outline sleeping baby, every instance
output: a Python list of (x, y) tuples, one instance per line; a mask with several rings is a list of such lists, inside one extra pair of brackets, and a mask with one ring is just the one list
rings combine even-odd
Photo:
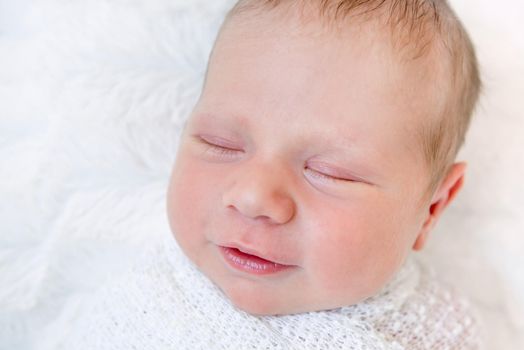
[(430, 271), (411, 254), (423, 248), (431, 230), (463, 185), (465, 164), (455, 161), (479, 95), (480, 82), (475, 53), (466, 31), (444, 0), (326, 0), (320, 1), (240, 0), (227, 15), (210, 56), (202, 93), (184, 127), (167, 195), (168, 217), (172, 233), (147, 253), (146, 259), (97, 293), (86, 316), (63, 347), (75, 349), (477, 349), (480, 345), (475, 323), (466, 302), (435, 279)]

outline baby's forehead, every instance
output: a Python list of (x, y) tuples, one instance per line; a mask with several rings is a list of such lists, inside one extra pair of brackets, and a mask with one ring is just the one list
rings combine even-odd
[[(286, 36), (301, 39), (308, 45), (324, 46), (331, 42), (340, 47), (341, 51), (346, 47), (361, 50), (363, 55), (373, 55), (388, 56), (387, 63), (399, 71), (420, 77), (420, 83), (427, 84), (427, 88), (440, 97), (444, 92), (450, 90), (449, 83), (452, 67), (447, 48), (439, 38), (439, 16), (435, 7), (430, 5), (432, 1), (419, 1), (421, 5), (414, 7), (407, 13), (391, 6), (386, 6), (388, 2), (395, 3), (400, 1), (302, 1), (283, 1), (268, 0), (264, 1), (240, 1), (239, 9), (233, 10), (226, 21), (224, 31), (236, 31), (243, 40), (250, 37), (255, 43), (266, 33), (278, 34), (272, 36), (273, 40)], [(236, 45), (238, 37), (224, 36), (223, 41), (231, 45)], [(335, 70), (334, 66), (324, 65), (323, 70)], [(413, 1), (406, 0), (404, 3), (410, 5)], [(336, 3), (342, 6), (332, 7)]]
[(411, 58), (417, 58), (428, 53), (438, 36), (445, 33), (442, 17), (448, 15), (448, 9), (444, 1), (404, 0), (329, 0), (321, 1), (249, 0), (240, 0), (228, 15), (225, 22), (226, 27), (232, 21), (241, 29), (242, 25), (257, 25), (260, 32), (268, 30), (280, 30), (279, 24), (288, 23), (293, 23), (293, 32), (297, 34), (303, 34), (311, 36), (318, 36), (327, 33), (336, 36), (352, 35), (356, 31), (362, 33), (372, 31), (389, 36), (392, 44), (398, 53), (402, 53)]
[[(216, 64), (239, 60), (238, 56), (255, 55), (262, 56), (277, 48), (284, 53), (280, 56), (274, 55), (272, 61), (267, 61), (266, 65), (276, 66), (307, 45), (312, 48), (296, 61), (298, 65), (303, 64), (329, 74), (338, 74), (339, 81), (355, 81), (355, 73), (369, 65), (372, 60), (381, 60), (380, 66), (390, 69), (385, 74), (398, 76), (395, 89), (399, 93), (408, 93), (416, 96), (422, 93), (431, 95), (432, 99), (443, 98), (442, 92), (447, 90), (448, 70), (439, 48), (426, 48), (423, 54), (415, 47), (401, 47), (400, 37), (396, 38), (384, 19), (347, 19), (348, 23), (332, 28), (319, 21), (303, 20), (318, 14), (291, 13), (289, 9), (277, 14), (272, 10), (258, 16), (253, 20), (249, 17), (241, 17), (230, 21), (219, 37), (216, 46), (234, 47), (235, 51), (225, 50), (227, 57), (222, 57)], [(369, 80), (375, 79), (374, 86), (390, 78), (379, 74), (367, 74)], [(428, 109), (435, 110), (435, 106), (428, 106)], [(333, 64), (338, 60), (342, 64)], [(322, 75), (313, 78), (322, 79)]]

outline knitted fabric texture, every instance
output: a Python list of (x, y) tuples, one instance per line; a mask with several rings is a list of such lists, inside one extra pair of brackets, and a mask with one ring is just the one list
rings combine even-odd
[(183, 253), (171, 235), (147, 254), (147, 261), (142, 261), (112, 283), (100, 289), (90, 304), (85, 315), (62, 345), (62, 349), (144, 349), (354, 349), (479, 349), (474, 319), (469, 315), (466, 303), (436, 283), (429, 272), (417, 261), (409, 259), (395, 277), (379, 294), (358, 304), (331, 310), (281, 316), (254, 316), (235, 308), (226, 297)]

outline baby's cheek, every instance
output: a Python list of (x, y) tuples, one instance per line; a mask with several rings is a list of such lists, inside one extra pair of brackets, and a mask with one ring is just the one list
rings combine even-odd
[(355, 235), (350, 234), (351, 229), (348, 226), (348, 232), (337, 232), (335, 228), (326, 228), (322, 236), (315, 243), (310, 245), (309, 252), (309, 269), (314, 275), (320, 285), (327, 290), (335, 291), (341, 289), (346, 289), (360, 277), (355, 275), (358, 269), (364, 268), (365, 258), (363, 251), (367, 250), (362, 245), (363, 242)]
[(343, 230), (336, 231), (336, 228), (327, 229), (326, 233), (313, 248), (314, 256), (311, 260), (311, 270), (314, 274), (318, 284), (328, 293), (337, 298), (352, 298), (351, 302), (356, 302), (373, 294), (386, 283), (395, 268), (397, 259), (395, 249), (383, 234), (382, 225), (376, 222), (372, 225), (365, 225), (365, 222), (355, 220), (345, 225)]
[(168, 207), (170, 223), (173, 233), (181, 246), (187, 250), (191, 250), (198, 249), (198, 245), (203, 241), (204, 237), (203, 233), (208, 215), (203, 215), (206, 207), (205, 196), (206, 189), (204, 183), (201, 178), (202, 176), (190, 161), (185, 161), (183, 158), (178, 160), (171, 181), (169, 190)]

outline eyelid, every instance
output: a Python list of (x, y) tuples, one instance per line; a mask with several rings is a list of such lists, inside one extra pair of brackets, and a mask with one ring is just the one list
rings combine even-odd
[(222, 138), (214, 136), (207, 135), (203, 134), (205, 135), (198, 135), (196, 136), (200, 141), (210, 145), (227, 149), (231, 150), (242, 151), (237, 149), (236, 149), (232, 143)]
[(314, 170), (328, 176), (342, 180), (350, 181), (363, 180), (346, 170), (338, 168), (338, 167), (333, 165), (327, 164), (321, 161), (310, 161), (308, 166)]
[(345, 182), (350, 183), (361, 183), (371, 185), (375, 185), (367, 179), (349, 170), (342, 168), (326, 163), (322, 161), (313, 160), (308, 163), (308, 167), (316, 172), (324, 175), (328, 178), (332, 178), (333, 180)]
[[(244, 151), (231, 148), (215, 143), (217, 138), (213, 137), (208, 137), (200, 135), (195, 135), (194, 138), (200, 143), (206, 147), (206, 153), (211, 152), (216, 154), (222, 157), (233, 157), (240, 153)], [(213, 141), (209, 141), (208, 139), (213, 139)], [(224, 139), (218, 138), (222, 141)]]
[(355, 182), (358, 180), (354, 179), (351, 179), (341, 178), (335, 175), (327, 174), (309, 167), (305, 167), (304, 171), (307, 171), (311, 173), (313, 177), (324, 179), (329, 181), (338, 182)]

